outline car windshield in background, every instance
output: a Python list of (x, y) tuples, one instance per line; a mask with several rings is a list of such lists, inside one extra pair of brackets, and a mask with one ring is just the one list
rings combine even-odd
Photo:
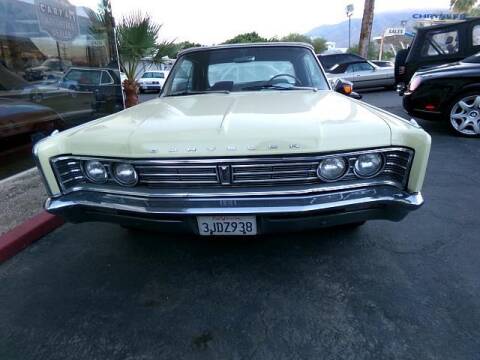
[(178, 60), (166, 85), (163, 96), (168, 96), (203, 93), (208, 92), (229, 92), (276, 89), (302, 89), (307, 88), (328, 89), (328, 85), (313, 53), (308, 48), (291, 46), (266, 46), (264, 47), (245, 47), (202, 50), (187, 53)]
[(142, 76), (142, 78), (164, 78), (164, 73), (160, 72), (145, 72)]

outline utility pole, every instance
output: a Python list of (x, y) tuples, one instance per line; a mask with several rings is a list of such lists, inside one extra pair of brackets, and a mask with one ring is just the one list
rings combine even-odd
[(351, 46), (351, 17), (353, 14), (354, 9), (354, 5), (352, 4), (348, 4), (346, 7), (346, 15), (348, 18), (348, 47), (350, 50)]
[(374, 8), (375, 0), (365, 0), (363, 16), (362, 20), (360, 36), (359, 41), (359, 55), (365, 58), (369, 57), (368, 56), (368, 50), (371, 34), (374, 15)]

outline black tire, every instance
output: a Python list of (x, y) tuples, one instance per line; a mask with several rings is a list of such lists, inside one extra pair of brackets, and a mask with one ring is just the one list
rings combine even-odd
[(140, 94), (143, 94), (145, 91), (144, 90), (140, 88), (139, 91)]
[[(468, 105), (475, 101), (475, 97), (480, 99), (480, 89), (472, 91), (463, 93), (456, 96), (446, 108), (443, 115), (448, 124), (450, 129), (455, 135), (463, 137), (469, 137), (471, 138), (480, 137), (480, 130), (476, 134), (473, 125), (466, 125), (464, 131), (460, 130), (461, 125), (459, 125), (462, 121), (459, 119), (453, 120), (452, 116), (455, 111), (457, 115), (462, 115), (462, 113), (457, 112), (461, 107), (458, 103), (463, 100)], [(470, 111), (473, 113), (477, 113), (478, 116), (477, 121), (478, 126), (480, 127), (480, 106), (475, 106), (470, 110), (464, 112)], [(455, 126), (454, 121), (456, 124)]]

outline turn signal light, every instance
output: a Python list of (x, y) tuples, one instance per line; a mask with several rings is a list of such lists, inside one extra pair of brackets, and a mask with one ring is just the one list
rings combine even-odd
[(345, 94), (348, 95), (352, 93), (353, 89), (351, 85), (349, 84), (343, 84), (343, 89)]

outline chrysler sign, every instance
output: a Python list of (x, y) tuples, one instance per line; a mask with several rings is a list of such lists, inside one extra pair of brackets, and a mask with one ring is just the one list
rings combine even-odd
[(40, 29), (46, 32), (57, 41), (71, 41), (77, 37), (79, 33), (78, 21), (76, 11), (76, 7), (72, 5), (66, 0), (35, 0), (35, 7)]

